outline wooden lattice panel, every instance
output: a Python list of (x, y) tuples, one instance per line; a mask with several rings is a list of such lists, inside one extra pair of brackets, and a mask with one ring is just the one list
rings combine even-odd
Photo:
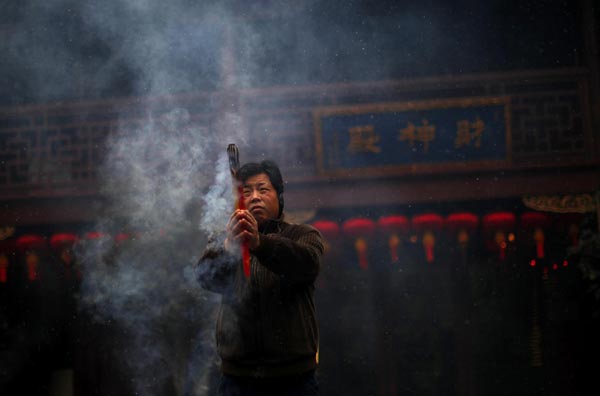
[(135, 101), (122, 101), (82, 102), (64, 105), (33, 106), (28, 108), (0, 109), (0, 189), (7, 191), (26, 191), (30, 189), (37, 190), (36, 194), (60, 187), (66, 187), (70, 190), (89, 187), (93, 189), (98, 180), (98, 172), (107, 150), (107, 138), (120, 130), (125, 131), (150, 123), (157, 128), (164, 128), (169, 116), (177, 118), (172, 124), (184, 119), (186, 124), (205, 126), (209, 123), (211, 111), (210, 95), (199, 94), (195, 96), (186, 96), (164, 100), (159, 98)]
[(32, 133), (27, 131), (19, 132), (5, 132), (0, 135), (0, 185), (10, 185), (27, 183), (29, 179), (28, 175), (29, 163), (32, 151), (29, 148), (36, 143), (31, 141)]
[(17, 187), (21, 185), (61, 185), (82, 182), (93, 181), (96, 176), (96, 169), (101, 160), (104, 147), (104, 140), (113, 127), (110, 123), (103, 125), (84, 125), (49, 128), (44, 127), (20, 130), (4, 131), (0, 134), (0, 186), (6, 186)]
[(581, 108), (581, 98), (576, 91), (568, 93), (553, 93), (524, 96), (517, 96), (512, 98), (512, 149), (514, 156), (525, 155), (543, 155), (565, 153), (571, 154), (584, 151), (585, 137)]

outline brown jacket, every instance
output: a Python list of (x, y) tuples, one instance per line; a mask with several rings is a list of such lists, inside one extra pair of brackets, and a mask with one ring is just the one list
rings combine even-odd
[(315, 281), (319, 272), (323, 246), (322, 238), (319, 232), (309, 225), (291, 224), (278, 220), (268, 222), (260, 231), (260, 247), (251, 253), (251, 274), (249, 278), (244, 277), (241, 260), (226, 253), (222, 246), (207, 248), (199, 262), (199, 281), (203, 288), (223, 294), (216, 330), (217, 349), (222, 361), (222, 370), (225, 374), (242, 377), (274, 377), (299, 374), (317, 368), (318, 330), (316, 320), (314, 299)]

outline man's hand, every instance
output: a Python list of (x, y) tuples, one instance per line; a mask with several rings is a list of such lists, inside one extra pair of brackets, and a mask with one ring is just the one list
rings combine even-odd
[(227, 226), (227, 237), (225, 241), (225, 247), (229, 252), (236, 250), (242, 242), (247, 242), (250, 250), (257, 249), (260, 243), (260, 238), (258, 230), (258, 223), (252, 214), (246, 210), (240, 210), (238, 209), (232, 213)]

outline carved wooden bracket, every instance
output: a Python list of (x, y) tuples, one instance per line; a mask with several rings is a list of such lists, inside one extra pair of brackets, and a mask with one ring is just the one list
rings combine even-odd
[(540, 211), (559, 213), (582, 213), (593, 212), (597, 210), (595, 199), (593, 194), (568, 194), (570, 195), (534, 196), (528, 196), (523, 198), (523, 203), (529, 208)]

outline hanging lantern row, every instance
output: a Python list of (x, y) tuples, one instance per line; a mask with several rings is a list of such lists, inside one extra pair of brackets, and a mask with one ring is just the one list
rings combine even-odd
[(434, 213), (419, 214), (411, 218), (401, 215), (384, 216), (376, 220), (365, 218), (352, 218), (340, 224), (329, 220), (320, 220), (313, 223), (314, 227), (320, 230), (326, 240), (334, 240), (342, 235), (352, 239), (359, 261), (359, 266), (364, 269), (368, 267), (367, 246), (375, 236), (387, 238), (387, 245), (391, 262), (398, 262), (400, 255), (401, 242), (409, 237), (412, 242), (420, 241), (424, 250), (425, 260), (429, 262), (435, 262), (435, 247), (443, 231), (465, 251), (480, 226), (488, 250), (495, 253), (500, 261), (505, 261), (509, 246), (515, 242), (517, 231), (521, 233), (522, 239), (526, 246), (532, 246), (535, 253), (532, 258), (541, 259), (546, 257), (545, 242), (546, 238), (545, 231), (552, 225), (561, 230), (567, 230), (568, 244), (577, 245), (579, 237), (578, 225), (582, 219), (578, 216), (572, 215), (560, 216), (554, 219), (549, 214), (540, 212), (526, 212), (521, 214), (518, 222), (515, 213), (505, 211), (488, 213), (480, 219), (478, 215), (468, 212), (456, 212), (445, 217)]
[[(390, 261), (396, 262), (400, 260), (402, 242), (408, 239), (412, 242), (421, 242), (426, 262), (434, 262), (436, 249), (441, 233), (445, 232), (461, 249), (466, 250), (477, 231), (481, 229), (487, 249), (496, 254), (499, 261), (505, 261), (509, 246), (515, 242), (517, 230), (522, 233), (520, 238), (523, 244), (532, 248), (531, 267), (547, 256), (546, 247), (546, 230), (551, 226), (557, 229), (566, 231), (566, 237), (569, 245), (578, 245), (580, 215), (570, 214), (553, 217), (546, 213), (538, 212), (526, 212), (521, 214), (518, 222), (515, 213), (505, 211), (488, 213), (481, 218), (475, 214), (468, 212), (457, 212), (444, 217), (435, 213), (427, 213), (409, 217), (401, 215), (388, 215), (375, 220), (367, 218), (353, 218), (341, 223), (327, 220), (314, 221), (313, 226), (323, 234), (326, 242), (326, 249), (330, 249), (329, 243), (343, 235), (352, 239), (360, 269), (367, 269), (369, 265), (368, 251), (374, 237), (385, 238)], [(63, 264), (66, 278), (82, 276), (74, 267), (73, 246), (82, 241), (111, 240), (116, 247), (133, 238), (132, 234), (120, 233), (113, 236), (99, 232), (89, 232), (81, 236), (70, 233), (59, 233), (48, 238), (38, 235), (24, 235), (17, 238), (0, 241), (0, 284), (8, 282), (11, 255), (18, 253), (23, 256), (28, 281), (34, 282), (40, 279), (40, 254), (50, 248)], [(564, 267), (566, 262), (554, 264), (552, 268)]]
[(23, 235), (15, 239), (9, 239), (0, 241), (0, 284), (6, 284), (9, 280), (9, 266), (12, 258), (15, 254), (19, 254), (23, 259), (27, 281), (32, 282), (40, 281), (40, 261), (42, 256), (48, 253), (52, 253), (58, 258), (62, 265), (64, 277), (68, 282), (77, 279), (81, 279), (81, 274), (78, 268), (75, 267), (75, 257), (73, 251), (76, 244), (83, 241), (106, 240), (111, 238), (116, 247), (131, 239), (131, 234), (120, 233), (112, 237), (107, 234), (99, 232), (90, 232), (81, 237), (72, 233), (61, 233), (55, 234), (48, 238), (40, 235), (32, 234)]

